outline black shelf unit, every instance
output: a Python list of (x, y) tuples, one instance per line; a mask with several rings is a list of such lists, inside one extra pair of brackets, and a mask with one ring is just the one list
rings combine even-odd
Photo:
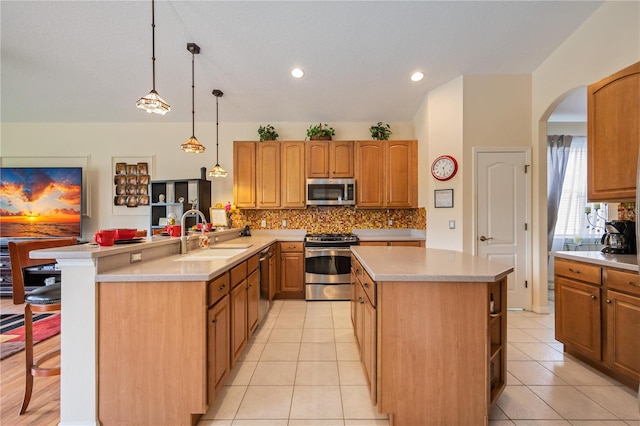
[[(209, 212), (211, 205), (211, 181), (204, 179), (180, 179), (176, 180), (164, 180), (152, 181), (150, 184), (150, 194), (151, 198), (150, 209), (150, 235), (156, 234), (164, 230), (165, 225), (160, 225), (161, 218), (168, 218), (170, 213), (174, 213), (176, 217), (176, 225), (180, 225), (180, 220), (184, 212), (192, 208), (200, 210), (205, 216), (208, 223), (210, 221)], [(187, 229), (201, 222), (200, 216), (196, 214), (192, 214), (187, 217), (185, 222)], [(160, 201), (160, 194), (164, 195), (164, 202)], [(183, 201), (179, 201), (182, 197)]]

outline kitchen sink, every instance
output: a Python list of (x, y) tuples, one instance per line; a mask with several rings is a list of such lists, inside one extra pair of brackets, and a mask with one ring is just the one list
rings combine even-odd
[(235, 256), (241, 254), (247, 250), (247, 248), (223, 248), (219, 249), (211, 250), (204, 249), (192, 252), (179, 258), (175, 259), (175, 261), (203, 261), (218, 260), (230, 258)]

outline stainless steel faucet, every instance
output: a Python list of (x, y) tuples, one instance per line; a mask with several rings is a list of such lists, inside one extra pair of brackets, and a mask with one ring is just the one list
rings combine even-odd
[(190, 209), (185, 211), (181, 218), (181, 234), (180, 238), (181, 242), (181, 254), (187, 254), (189, 236), (185, 235), (186, 231), (185, 229), (186, 225), (185, 226), (186, 217), (190, 214), (196, 213), (200, 215), (203, 223), (202, 229), (202, 233), (204, 234), (207, 226), (207, 222), (205, 217), (203, 213), (196, 209)]

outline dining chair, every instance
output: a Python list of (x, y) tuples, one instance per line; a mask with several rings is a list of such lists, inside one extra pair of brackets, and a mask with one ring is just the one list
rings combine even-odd
[(59, 355), (60, 349), (47, 352), (34, 360), (33, 333), (33, 312), (49, 312), (61, 310), (61, 283), (56, 283), (49, 285), (45, 285), (27, 293), (25, 289), (25, 268), (32, 268), (55, 263), (55, 259), (31, 259), (29, 255), (31, 251), (42, 249), (75, 245), (77, 241), (75, 237), (70, 238), (44, 239), (24, 241), (8, 241), (12, 278), (13, 302), (17, 304), (25, 303), (24, 312), (25, 368), (25, 393), (20, 411), (20, 415), (25, 413), (29, 404), (32, 393), (34, 376), (51, 376), (60, 375), (60, 367), (42, 367), (43, 363)]

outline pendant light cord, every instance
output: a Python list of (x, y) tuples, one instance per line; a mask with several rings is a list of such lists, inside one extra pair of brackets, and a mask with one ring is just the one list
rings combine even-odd
[(155, 2), (156, 1), (152, 0), (152, 53), (152, 88), (155, 93), (155, 59), (156, 61), (155, 54)]
[(218, 110), (218, 104), (219, 96), (216, 96), (216, 166), (219, 166), (218, 144), (219, 135), (218, 132), (219, 125)]
[(195, 138), (195, 103), (194, 98), (195, 94), (194, 75), (194, 68), (195, 54), (196, 53), (192, 52), (192, 137)]

